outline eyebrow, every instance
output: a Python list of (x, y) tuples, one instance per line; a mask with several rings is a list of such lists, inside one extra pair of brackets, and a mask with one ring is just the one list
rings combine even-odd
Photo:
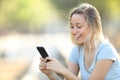
[[(74, 23), (78, 25), (78, 24), (82, 24), (80, 23)], [(73, 24), (71, 23), (70, 23), (71, 25)]]

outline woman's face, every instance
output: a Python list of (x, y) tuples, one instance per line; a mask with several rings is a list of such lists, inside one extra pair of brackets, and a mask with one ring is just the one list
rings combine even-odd
[(89, 29), (88, 24), (83, 15), (81, 14), (73, 14), (70, 21), (70, 29), (71, 33), (73, 36), (73, 38), (76, 44), (80, 45), (84, 45), (83, 44), (87, 36), (88, 35), (90, 30)]

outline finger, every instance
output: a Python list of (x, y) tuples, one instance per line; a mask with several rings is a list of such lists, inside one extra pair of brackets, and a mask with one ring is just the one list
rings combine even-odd
[(43, 58), (40, 58), (41, 61), (47, 62), (49, 61)]
[(40, 58), (41, 61), (45, 61), (45, 59), (41, 57)]
[(54, 69), (54, 66), (48, 62), (46, 65), (45, 69), (52, 70)]
[(48, 69), (50, 69), (51, 65), (48, 63), (50, 62), (47, 63), (45, 68)]
[(45, 60), (48, 61), (53, 61), (55, 59), (51, 57), (46, 57)]
[(46, 65), (46, 62), (45, 61), (41, 61), (39, 65), (43, 67), (47, 66)]
[(42, 62), (41, 60), (39, 64), (42, 65), (46, 62), (42, 60)]
[(45, 69), (45, 67), (42, 67), (40, 64), (39, 67), (40, 71), (41, 70)]

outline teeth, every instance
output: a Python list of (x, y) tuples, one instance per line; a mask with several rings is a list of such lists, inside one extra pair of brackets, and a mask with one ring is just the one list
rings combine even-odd
[(75, 36), (75, 38), (78, 38), (80, 36)]

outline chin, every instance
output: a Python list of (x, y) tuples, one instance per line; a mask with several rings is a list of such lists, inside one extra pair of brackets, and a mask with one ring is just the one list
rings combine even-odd
[(77, 42), (76, 40), (76, 44), (79, 45), (83, 45), (83, 42)]

